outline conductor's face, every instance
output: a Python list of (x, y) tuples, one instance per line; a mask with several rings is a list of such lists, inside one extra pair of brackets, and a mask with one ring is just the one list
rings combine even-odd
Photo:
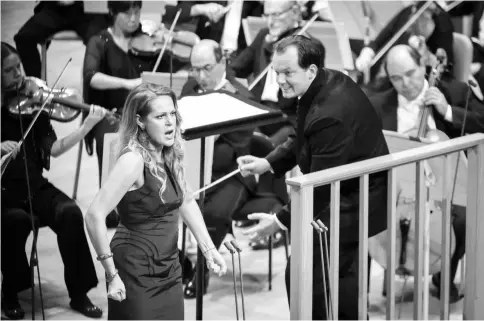
[(277, 76), (277, 82), (281, 89), (282, 93), (285, 98), (291, 98), (298, 97), (304, 94), (317, 74), (317, 67), (313, 65), (306, 69), (302, 68), (299, 64), (298, 59), (298, 52), (296, 46), (290, 46), (282, 53), (277, 52), (274, 54), (273, 61), (273, 67)]

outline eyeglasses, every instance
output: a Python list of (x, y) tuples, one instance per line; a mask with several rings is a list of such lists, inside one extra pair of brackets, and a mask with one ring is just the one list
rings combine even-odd
[(218, 64), (216, 63), (212, 64), (208, 64), (202, 67), (191, 67), (190, 69), (190, 73), (196, 75), (200, 74), (203, 70), (206, 73), (210, 73), (215, 67)]
[(283, 18), (284, 15), (293, 9), (292, 5), (291, 7), (285, 10), (280, 12), (276, 12), (267, 14), (262, 14), (262, 16), (264, 19), (268, 19), (270, 18), (275, 19), (279, 19)]

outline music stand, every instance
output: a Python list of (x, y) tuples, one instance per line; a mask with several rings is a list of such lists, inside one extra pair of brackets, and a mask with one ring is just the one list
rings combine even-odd
[[(325, 67), (341, 71), (348, 70), (354, 70), (354, 64), (351, 50), (348, 35), (342, 22), (327, 22), (315, 21), (308, 28), (307, 33), (316, 39), (318, 39), (324, 45), (326, 52), (325, 63)], [(244, 31), (248, 45), (256, 36), (260, 30), (267, 27), (265, 22), (262, 18), (249, 16), (243, 22)]]

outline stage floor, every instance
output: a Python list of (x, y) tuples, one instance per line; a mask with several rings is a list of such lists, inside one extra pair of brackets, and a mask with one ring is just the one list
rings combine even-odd
[[(274, 250), (273, 273), (273, 291), (268, 291), (268, 251), (251, 251), (240, 231), (236, 231), (236, 238), (243, 248), (242, 257), (246, 314), (247, 319), (290, 319), (284, 282), (285, 256), (283, 247)], [(69, 300), (63, 278), (63, 267), (57, 246), (55, 234), (46, 227), (40, 230), (38, 246), (41, 278), (46, 319), (87, 319), (69, 308)], [(48, 82), (52, 84), (68, 59), (72, 57), (72, 62), (59, 83), (59, 87), (64, 86), (81, 90), (81, 72), (85, 46), (80, 42), (52, 42), (48, 52)], [(203, 318), (208, 319), (217, 319), (224, 320), (236, 318), (230, 253), (224, 252), (224, 256), (229, 266), (228, 274), (220, 278), (212, 275), (208, 293), (204, 298)], [(33, 12), (34, 1), (1, 1), (1, 30), (2, 40), (13, 44), (13, 36)], [(72, 195), (78, 146), (60, 157), (52, 160), (50, 171), (45, 173), (49, 180), (68, 195)], [(84, 214), (98, 189), (98, 174), (96, 158), (88, 156), (84, 149), (83, 153), (78, 195), (78, 203)], [(385, 299), (381, 294), (383, 271), (377, 264), (373, 264), (371, 281), (369, 314), (371, 319), (385, 320)], [(94, 303), (100, 305), (105, 311), (103, 318), (107, 318), (107, 304), (103, 268), (96, 262), (99, 285), (88, 294)], [(410, 319), (413, 315), (412, 293), (413, 278), (407, 284), (404, 297), (406, 302), (402, 306), (402, 319)], [(63, 137), (79, 125), (79, 119), (69, 123), (53, 122), (58, 137)], [(22, 305), (26, 311), (26, 319), (31, 318), (30, 291), (23, 291), (20, 296)], [(195, 300), (185, 300), (185, 319), (195, 319)], [(439, 319), (439, 301), (430, 296), (430, 319)], [(462, 319), (462, 301), (450, 306), (451, 319)], [(36, 304), (35, 319), (42, 319), (38, 288), (36, 286)], [(397, 301), (400, 302), (399, 295), (403, 280), (397, 280)], [(26, 249), (30, 252), (31, 238)], [(111, 229), (110, 236), (115, 232)]]

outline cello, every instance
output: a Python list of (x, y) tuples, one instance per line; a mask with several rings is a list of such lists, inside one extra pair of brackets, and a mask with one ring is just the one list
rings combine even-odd
[[(397, 266), (395, 274), (403, 277), (406, 283), (409, 276), (414, 275), (414, 262), (415, 254), (418, 249), (415, 243), (415, 222), (416, 218), (415, 182), (399, 181), (397, 188), (397, 208), (396, 249), (391, 249), (396, 251)], [(443, 221), (441, 208), (443, 204), (435, 194), (439, 192), (435, 185), (441, 182), (437, 168), (442, 168), (442, 159), (429, 159), (424, 165), (427, 189), (426, 220), (424, 231), (429, 237), (429, 243), (423, 245), (428, 247), (429, 257), (424, 259), (424, 270), (427, 276), (441, 271), (442, 227)], [(425, 106), (422, 111), (418, 128), (408, 135), (413, 139), (426, 143), (432, 143), (449, 139), (446, 134), (438, 130), (429, 129), (428, 122), (433, 106)], [(370, 254), (385, 270), (387, 267), (387, 251), (389, 247), (387, 239), (387, 231), (383, 232), (369, 239), (368, 245)], [(445, 50), (438, 49), (436, 62), (433, 67), (428, 81), (430, 86), (436, 86), (447, 65)], [(455, 169), (454, 178), (454, 188), (456, 181), (459, 161), (461, 154), (457, 157), (451, 156), (451, 170)], [(451, 231), (451, 253), (455, 252), (455, 235)], [(450, 198), (452, 204), (454, 200), (454, 189)], [(407, 175), (407, 179), (413, 176)]]

